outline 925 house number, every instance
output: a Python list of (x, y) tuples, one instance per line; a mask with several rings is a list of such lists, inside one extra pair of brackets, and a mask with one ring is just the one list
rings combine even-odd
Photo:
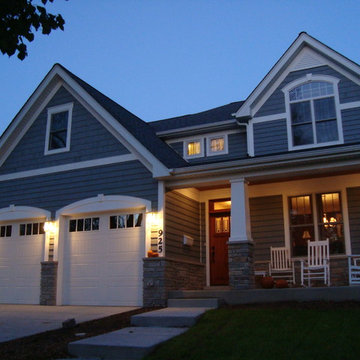
[(163, 230), (159, 229), (158, 232), (158, 252), (160, 255), (163, 251)]

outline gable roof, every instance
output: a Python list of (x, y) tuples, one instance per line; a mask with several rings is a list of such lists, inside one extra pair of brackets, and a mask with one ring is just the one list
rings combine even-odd
[(186, 115), (182, 116), (149, 122), (149, 125), (157, 132), (172, 130), (194, 126), (198, 125), (202, 125), (220, 122), (222, 121), (229, 120), (234, 118), (232, 114), (238, 110), (245, 101), (238, 101), (225, 105), (221, 106), (208, 110), (193, 114)]
[(167, 144), (156, 136), (155, 132), (151, 126), (106, 96), (59, 64), (55, 64), (25, 104), (12, 121), (3, 134), (0, 139), (0, 148), (10, 137), (10, 136), (20, 122), (23, 117), (40, 96), (43, 89), (51, 80), (58, 76), (69, 86), (73, 88), (74, 84), (69, 84), (69, 82), (75, 81), (95, 103), (103, 109), (145, 148), (149, 151), (150, 155), (156, 158), (164, 166), (169, 169), (176, 167), (180, 167), (187, 166), (187, 162)]
[(325, 58), (329, 59), (347, 69), (350, 74), (360, 75), (360, 66), (351, 60), (309, 35), (305, 32), (301, 32), (295, 40), (275, 64), (248, 97), (243, 104), (234, 115), (238, 118), (245, 117), (247, 118), (253, 115), (252, 107), (260, 97), (264, 95), (269, 88), (276, 80), (280, 73), (286, 69), (304, 47), (308, 47), (315, 50)]
[(72, 73), (60, 64), (56, 64), (59, 66), (66, 72), (89, 94), (105, 109), (123, 126), (143, 145), (166, 166), (169, 168), (186, 166), (188, 164), (184, 159), (162, 140), (157, 137), (152, 127), (147, 123), (121, 106), (111, 99), (84, 81)]

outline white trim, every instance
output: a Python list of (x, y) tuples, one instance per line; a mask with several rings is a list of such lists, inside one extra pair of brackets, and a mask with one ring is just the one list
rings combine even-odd
[[(203, 136), (198, 137), (188, 138), (188, 139), (183, 141), (183, 151), (184, 159), (188, 160), (189, 159), (204, 157), (205, 155), (205, 137)], [(187, 147), (190, 142), (199, 142), (200, 146), (200, 153), (191, 155), (189, 155), (187, 151)]]
[[(46, 135), (45, 140), (44, 155), (48, 155), (55, 154), (63, 152), (66, 152), (70, 150), (71, 128), (72, 120), (73, 102), (69, 103), (51, 107), (47, 108), (47, 120)], [(68, 111), (67, 127), (66, 140), (66, 145), (64, 148), (54, 149), (49, 149), (50, 132), (51, 126), (52, 115), (58, 113)]]
[(48, 211), (40, 208), (24, 206), (20, 206), (10, 205), (9, 207), (0, 209), (0, 221), (4, 221), (19, 220), (25, 219), (46, 218), (50, 218), (52, 214)]
[(0, 182), (5, 181), (28, 177), (50, 174), (59, 172), (63, 172), (81, 169), (85, 168), (101, 166), (131, 161), (137, 160), (136, 156), (132, 154), (124, 154), (126, 155), (121, 155), (110, 157), (73, 163), (31, 170), (24, 171), (2, 175), (0, 175)]
[[(329, 60), (328, 58), (330, 58), (346, 67), (351, 71), (357, 74), (360, 74), (360, 67), (356, 64), (342, 55), (331, 49), (322, 43), (303, 32), (298, 37), (286, 51), (249, 96), (244, 103), (236, 113), (236, 117), (251, 116), (257, 112), (258, 110), (268, 98), (269, 94), (273, 92), (285, 78), (292, 69), (288, 65), (297, 54), (302, 47), (309, 46), (309, 52), (312, 47), (322, 54), (321, 55), (312, 50), (316, 55), (318, 59), (325, 59), (326, 64), (331, 63), (331, 67), (356, 83), (360, 84), (360, 79), (346, 71), (342, 68)], [(253, 110), (251, 107), (257, 98), (265, 91), (268, 86), (270, 87), (262, 97), (261, 101), (257, 103)], [(281, 71), (283, 71), (280, 77), (270, 86), (274, 79)], [(287, 67), (286, 71), (282, 70)]]
[[(53, 88), (45, 98), (41, 105), (38, 108), (31, 117), (26, 123), (21, 131), (17, 134), (15, 139), (11, 143), (8, 148), (0, 157), (0, 165), (1, 167), (8, 157), (18, 144), (25, 134), (29, 129), (40, 114), (43, 111), (47, 104), (53, 97), (63, 84), (63, 82), (59, 80), (59, 81)], [(2, 148), (6, 141), (10, 136), (17, 128), (22, 119), (19, 118), (23, 111), (21, 111), (14, 121), (10, 126), (8, 132), (4, 133), (3, 137), (0, 142), (0, 149)], [(28, 108), (27, 103), (23, 108)], [(12, 124), (17, 124), (16, 126), (12, 126)], [(29, 103), (31, 102), (29, 98)]]
[[(308, 74), (289, 83), (281, 89), (284, 94), (285, 101), (287, 128), (288, 148), (289, 151), (298, 150), (321, 147), (332, 145), (342, 144), (344, 143), (342, 127), (342, 121), (340, 107), (338, 84), (340, 79), (327, 75), (314, 75), (308, 72)], [(319, 81), (331, 83), (333, 86), (334, 93), (331, 95), (316, 97), (312, 97), (308, 99), (304, 99), (303, 101), (310, 101), (312, 106), (314, 99), (329, 97), (334, 97), (338, 135), (338, 140), (335, 141), (318, 143), (317, 140), (317, 133), (315, 127), (315, 121), (313, 111), (311, 121), (312, 119), (314, 141), (312, 144), (300, 145), (294, 145), (293, 142), (292, 130), (291, 115), (290, 104), (292, 103), (289, 98), (289, 91), (296, 87), (314, 81)]]
[[(215, 135), (207, 136), (206, 139), (206, 155), (209, 156), (214, 156), (228, 154), (228, 135), (226, 134), (213, 134)], [(213, 140), (214, 139), (223, 139), (224, 141), (224, 149), (220, 151), (211, 151), (211, 140)]]
[(130, 196), (114, 195), (108, 195), (99, 194), (98, 196), (78, 201), (68, 205), (60, 209), (56, 213), (56, 220), (61, 216), (68, 216), (76, 214), (96, 213), (108, 211), (113, 211), (123, 209), (132, 209), (143, 208), (147, 211), (151, 211), (151, 201), (140, 198)]
[(287, 117), (287, 113), (286, 112), (284, 113), (275, 114), (264, 116), (252, 118), (250, 122), (254, 124), (264, 122), (279, 120), (288, 118)]
[(339, 106), (340, 110), (344, 110), (349, 109), (356, 108), (360, 107), (360, 101), (353, 101), (355, 102), (341, 103)]
[(250, 121), (247, 127), (247, 144), (248, 154), (250, 157), (254, 157), (255, 155), (254, 136), (254, 129), (252, 121), (251, 123)]

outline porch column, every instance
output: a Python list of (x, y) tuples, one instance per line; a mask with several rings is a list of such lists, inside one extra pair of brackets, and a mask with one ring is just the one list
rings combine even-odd
[(229, 285), (235, 289), (242, 289), (253, 288), (255, 284), (253, 264), (253, 243), (251, 235), (250, 212), (248, 194), (248, 188), (247, 181), (243, 178), (239, 178), (231, 180), (231, 232), (228, 245), (229, 267)]

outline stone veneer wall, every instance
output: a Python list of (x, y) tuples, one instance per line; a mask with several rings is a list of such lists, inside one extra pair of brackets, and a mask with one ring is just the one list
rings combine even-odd
[(229, 266), (229, 285), (234, 289), (250, 289), (255, 287), (255, 281), (253, 261), (253, 255), (254, 247), (253, 243), (247, 242), (228, 242)]
[(205, 286), (206, 281), (205, 274), (205, 265), (200, 263), (175, 260), (164, 257), (162, 258), (143, 258), (143, 306), (167, 306), (168, 291), (175, 290), (184, 289), (188, 290), (201, 289)]
[(41, 263), (41, 274), (40, 297), (40, 305), (56, 305), (56, 291), (58, 262), (56, 261), (46, 261)]

